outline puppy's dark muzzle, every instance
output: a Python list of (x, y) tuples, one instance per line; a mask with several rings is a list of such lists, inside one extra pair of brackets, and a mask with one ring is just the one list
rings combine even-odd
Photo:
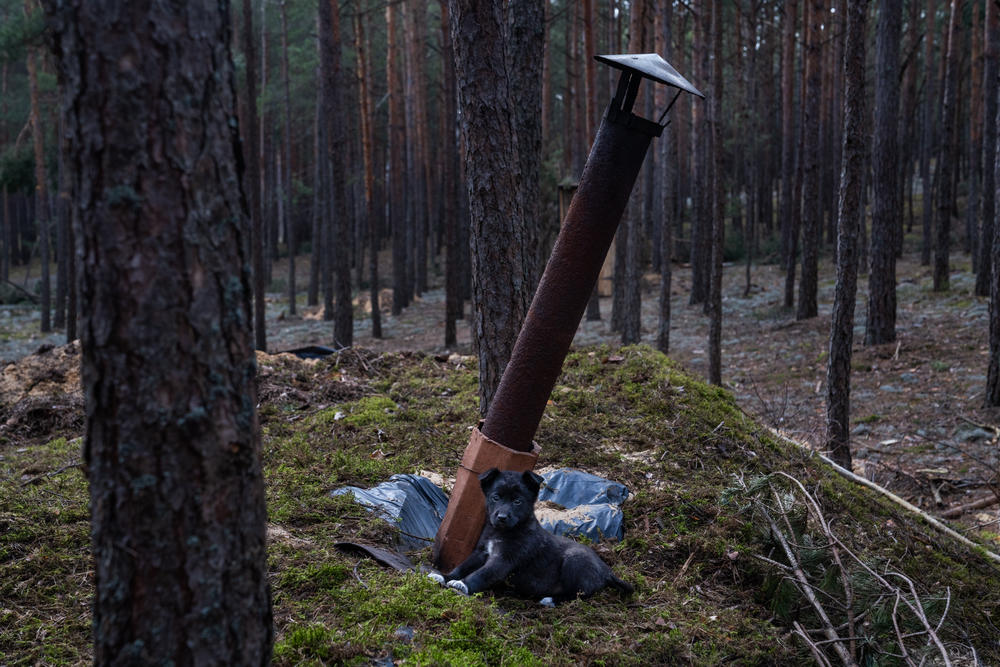
[(493, 515), (493, 525), (498, 528), (503, 528), (508, 526), (509, 520), (509, 516), (504, 513), (497, 513)]

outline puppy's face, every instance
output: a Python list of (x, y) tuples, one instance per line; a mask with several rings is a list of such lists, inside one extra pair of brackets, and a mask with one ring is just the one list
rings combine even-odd
[(479, 476), (486, 503), (487, 519), (493, 527), (502, 530), (511, 530), (533, 515), (534, 504), (542, 481), (541, 477), (530, 471), (522, 473), (511, 471), (500, 471), (494, 468)]

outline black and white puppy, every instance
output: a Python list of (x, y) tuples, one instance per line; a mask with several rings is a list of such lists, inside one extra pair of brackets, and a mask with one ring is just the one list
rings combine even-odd
[(615, 576), (608, 565), (590, 548), (565, 537), (553, 535), (542, 528), (534, 513), (534, 506), (543, 478), (532, 472), (500, 471), (494, 468), (479, 476), (486, 502), (487, 520), (476, 547), (472, 554), (454, 570), (443, 577), (437, 573), (428, 576), (464, 594), (473, 594), (506, 582), (521, 596), (536, 599), (547, 606), (578, 597), (588, 597), (609, 585), (626, 594), (633, 593), (633, 587)]

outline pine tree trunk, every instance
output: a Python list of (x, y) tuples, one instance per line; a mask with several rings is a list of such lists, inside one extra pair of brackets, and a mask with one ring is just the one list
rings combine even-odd
[(386, 66), (389, 101), (389, 168), (388, 205), (392, 238), (393, 296), (391, 313), (398, 316), (409, 303), (410, 292), (407, 277), (408, 250), (407, 241), (407, 178), (405, 173), (406, 137), (404, 93), (400, 39), (400, 6), (390, 2), (386, 7), (387, 51)]
[[(325, 127), (326, 121), (323, 115), (322, 95), (317, 95), (314, 116), (313, 153), (314, 165), (313, 201), (309, 277), (307, 292), (307, 306), (317, 306), (319, 302), (320, 267), (323, 261), (323, 257), (324, 211), (328, 209), (325, 198), (325, 166), (324, 155), (320, 145), (325, 143), (326, 134)], [(322, 85), (322, 70), (317, 67), (317, 84)], [(324, 319), (332, 319), (332, 308), (328, 314), (324, 308)], [(317, 51), (321, 52), (321, 39), (317, 38)], [(319, 25), (317, 32), (321, 33)]]
[[(542, 143), (540, 103), (542, 96), (542, 77), (537, 64), (539, 55), (544, 49), (544, 31), (545, 0), (507, 0), (506, 5), (506, 35), (508, 60), (507, 67), (510, 74), (510, 94), (517, 102), (514, 106), (513, 126), (517, 139), (521, 186), (519, 190), (525, 225), (527, 247), (531, 256), (525, 260), (526, 276), (529, 294), (533, 294), (547, 259), (548, 244), (543, 242), (543, 208), (541, 202), (541, 157)], [(587, 56), (588, 65), (594, 60)]]
[(802, 214), (802, 243), (801, 276), (796, 315), (797, 320), (812, 318), (818, 314), (817, 298), (818, 284), (818, 258), (820, 239), (822, 232), (820, 202), (821, 175), (820, 126), (822, 83), (822, 26), (825, 4), (822, 0), (811, 0), (812, 4), (808, 12), (806, 55), (806, 85), (804, 93), (803, 130), (804, 134)]
[[(660, 280), (657, 349), (665, 354), (669, 353), (670, 343), (672, 274), (672, 262), (674, 251), (675, 199), (674, 176), (675, 143), (673, 125), (668, 125), (659, 141), (658, 149), (661, 174), (662, 222), (660, 241)], [(672, 31), (673, 11), (672, 2), (659, 5), (656, 15), (656, 42), (655, 51), (669, 61), (672, 56)], [(657, 89), (661, 94), (657, 107), (665, 110), (668, 90), (662, 86)]]
[(920, 168), (922, 189), (922, 226), (921, 265), (926, 266), (930, 265), (932, 243), (934, 187), (930, 170), (931, 157), (934, 152), (934, 143), (938, 98), (936, 92), (933, 41), (936, 0), (927, 0), (926, 17), (924, 70), (925, 74), (923, 116)]
[(975, 292), (978, 296), (989, 296), (993, 257), (993, 231), (996, 208), (995, 173), (997, 142), (997, 96), (1000, 89), (998, 82), (1000, 75), (1000, 21), (998, 9), (995, 3), (989, 1), (986, 5), (985, 25), (983, 126), (982, 169), (983, 177), (981, 218), (979, 234), (981, 241)]
[(956, 114), (958, 95), (960, 22), (963, 0), (952, 0), (945, 63), (944, 92), (942, 97), (941, 146), (937, 162), (938, 172), (937, 222), (933, 274), (933, 291), (946, 291), (949, 287), (949, 266), (951, 219), (955, 204), (954, 185), (953, 181), (958, 154), (958, 121)]
[(338, 0), (322, 0), (319, 4), (319, 15), (321, 28), (323, 80), (322, 92), (324, 103), (325, 116), (328, 122), (325, 155), (329, 170), (332, 200), (330, 207), (333, 225), (328, 227), (329, 237), (334, 240), (333, 253), (328, 258), (335, 270), (333, 274), (335, 299), (333, 340), (336, 347), (349, 347), (353, 345), (353, 310), (351, 281), (350, 244), (352, 236), (353, 218), (350, 214), (345, 186), (347, 180), (344, 159), (347, 152), (345, 120), (343, 97), (345, 85), (341, 60), (341, 36)]
[[(827, 375), (827, 448), (831, 451), (833, 460), (848, 470), (851, 470), (850, 431), (850, 379), (858, 264), (858, 234), (864, 211), (862, 197), (864, 182), (866, 141), (865, 41), (866, 0), (848, 0), (845, 58), (845, 104), (843, 138), (843, 169), (840, 185), (838, 220), (837, 275), (832, 316)], [(880, 14), (880, 25), (886, 14)]]
[[(228, 6), (141, 1), (91, 3), (79, 0), (47, 4), (64, 99), (71, 100), (66, 119), (75, 198), (75, 230), (81, 250), (81, 368), (86, 407), (84, 459), (89, 478), (94, 564), (93, 636), (95, 664), (206, 664), (263, 665), (270, 661), (273, 636), (265, 543), (266, 517), (255, 404), (255, 361), (251, 337), (249, 265), (238, 146)], [(115, 67), (81, 67), (85, 63), (114, 63)]]
[(865, 339), (865, 345), (878, 345), (895, 341), (896, 299), (896, 235), (902, 233), (902, 203), (899, 199), (898, 170), (900, 155), (898, 143), (899, 87), (899, 49), (902, 25), (902, 0), (880, 0), (876, 38), (875, 123), (872, 152), (873, 179), (872, 183), (873, 195), (868, 304)]
[[(41, 321), (40, 330), (44, 333), (51, 331), (50, 259), (50, 246), (48, 193), (44, 146), (44, 135), (41, 119), (37, 65), (38, 55), (36, 49), (29, 49), (26, 60), (29, 80), (30, 114), (34, 154), (35, 170), (35, 219), (37, 223), (41, 265), (40, 296)], [(25, 0), (25, 12), (31, 14), (33, 0)]]
[(723, 0), (714, 0), (713, 4), (711, 33), (713, 46), (712, 93), (709, 102), (709, 130), (712, 149), (711, 182), (712, 191), (710, 275), (708, 303), (709, 307), (709, 334), (708, 347), (709, 367), (708, 380), (713, 384), (721, 386), (722, 287), (723, 265), (725, 196), (723, 167), (723, 135), (721, 127), (721, 108), (723, 95), (722, 54)]
[[(518, 192), (519, 155), (516, 131), (513, 125), (514, 111), (506, 64), (502, 7), (488, 0), (451, 0), (449, 9), (459, 95), (462, 112), (461, 127), (465, 142), (467, 181), (471, 227), (473, 309), (479, 358), (480, 410), (485, 415), (509, 357), (529, 305), (530, 290), (526, 278), (532, 250), (525, 245), (528, 238)], [(540, 97), (533, 100), (517, 100), (517, 104), (537, 105), (536, 114), (540, 111)]]
[(368, 233), (368, 242), (370, 250), (369, 274), (372, 332), (372, 337), (379, 340), (382, 336), (379, 288), (378, 256), (379, 248), (379, 230), (381, 226), (381, 216), (375, 205), (374, 150), (374, 120), (372, 116), (372, 87), (370, 57), (370, 46), (366, 37), (365, 24), (366, 18), (361, 14), (362, 4), (360, 0), (355, 4), (354, 23), (355, 47), (358, 61), (361, 113), (362, 150), (364, 167), (365, 216)]
[[(4, 183), (0, 192), (0, 217), (0, 258), (0, 279), (9, 280), (10, 263), (12, 258), (11, 247), (11, 222), (10, 199), (6, 183)], [(2, 145), (7, 145), (9, 140), (7, 123), (8, 113), (8, 71), (9, 65), (6, 61), (0, 64), (0, 139), (2, 139)]]
[(296, 223), (293, 207), (292, 158), (290, 81), (288, 47), (287, 0), (279, 0), (282, 36), (282, 72), (284, 115), (284, 154), (282, 159), (284, 170), (282, 175), (283, 183), (284, 206), (282, 219), (285, 231), (288, 254), (288, 313), (293, 316), (297, 314), (296, 295), (296, 257), (298, 246), (297, 242)]
[(246, 166), (245, 187), (249, 201), (253, 297), (253, 305), (255, 348), (262, 351), (266, 350), (266, 306), (264, 294), (264, 247), (260, 171), (260, 136), (258, 130), (256, 65), (257, 61), (252, 4), (251, 0), (242, 0), (243, 28), (244, 35), (243, 46), (246, 74), (246, 114), (247, 124), (243, 131), (243, 153)]
[(796, 132), (794, 120), (794, 95), (795, 33), (797, 9), (797, 0), (785, 0), (783, 22), (782, 76), (782, 151), (781, 155), (782, 169), (781, 213), (782, 217), (781, 254), (785, 270), (784, 308), (791, 309), (794, 302), (794, 286), (795, 280), (799, 209), (795, 201), (795, 157), (794, 153)]
[(55, 311), (52, 325), (57, 329), (63, 329), (66, 324), (66, 309), (67, 291), (69, 279), (67, 274), (68, 266), (68, 255), (70, 251), (68, 244), (68, 224), (69, 226), (67, 176), (65, 172), (65, 158), (63, 149), (65, 138), (64, 117), (59, 114), (57, 144), (58, 148), (57, 171), (57, 195), (55, 199), (55, 216), (57, 236), (56, 251), (56, 259), (57, 269)]
[(457, 320), (461, 319), (463, 310), (462, 281), (465, 263), (460, 242), (460, 216), (458, 211), (459, 191), (459, 153), (456, 133), (457, 103), (454, 57), (450, 34), (449, 4), (445, 1), (441, 6), (441, 36), (443, 101), (442, 126), (442, 144), (441, 149), (443, 157), (442, 184), (446, 253), (446, 280), (445, 346), (451, 347), (457, 344)]

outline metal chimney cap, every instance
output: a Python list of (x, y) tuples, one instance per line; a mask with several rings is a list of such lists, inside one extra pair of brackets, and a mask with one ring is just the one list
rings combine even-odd
[(656, 53), (640, 54), (594, 55), (595, 60), (606, 64), (614, 68), (635, 73), (663, 84), (678, 88), (702, 98), (706, 98), (703, 94), (681, 75), (669, 63)]

